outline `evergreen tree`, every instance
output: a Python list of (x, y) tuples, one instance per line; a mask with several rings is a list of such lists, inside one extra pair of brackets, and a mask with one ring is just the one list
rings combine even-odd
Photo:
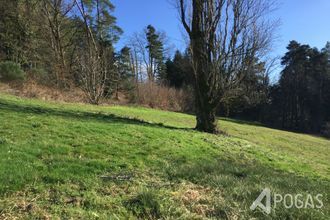
[(164, 46), (161, 38), (159, 33), (157, 33), (155, 28), (151, 25), (148, 25), (147, 28), (146, 32), (146, 36), (148, 44), (146, 47), (147, 51), (148, 49), (149, 58), (148, 56), (149, 62), (149, 67), (147, 71), (148, 76), (149, 80), (154, 81), (157, 77), (161, 80), (164, 79), (165, 69), (166, 67), (164, 63)]
[(117, 73), (115, 79), (114, 77), (116, 91), (115, 96), (118, 100), (119, 90), (121, 90), (122, 89), (128, 91), (132, 90), (134, 87), (134, 74), (132, 70), (131, 55), (131, 50), (129, 47), (125, 46), (120, 51), (117, 55), (116, 57), (116, 61)]
[(184, 53), (183, 55), (180, 51), (176, 51), (173, 60), (168, 59), (166, 62), (166, 80), (169, 86), (172, 86), (177, 88), (181, 88), (184, 86), (192, 86), (193, 80), (193, 71), (191, 65), (191, 61), (188, 52)]
[[(277, 118), (280, 123), (276, 125), (286, 129), (308, 132), (321, 132), (323, 127), (328, 120), (329, 110), (329, 58), (326, 48), (321, 51), (315, 48), (311, 48), (307, 45), (302, 45), (295, 41), (291, 41), (288, 47), (288, 51), (282, 59), (282, 64), (284, 67), (278, 85), (273, 86), (271, 94), (272, 104), (270, 116)], [(276, 123), (274, 119), (273, 124)]]

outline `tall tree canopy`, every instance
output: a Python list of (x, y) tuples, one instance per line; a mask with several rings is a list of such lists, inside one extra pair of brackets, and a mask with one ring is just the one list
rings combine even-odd
[(329, 121), (330, 110), (329, 105), (330, 97), (329, 93), (330, 81), (329, 55), (327, 52), (327, 47), (321, 51), (308, 45), (302, 45), (295, 41), (291, 41), (287, 48), (289, 50), (282, 59), (282, 64), (284, 67), (278, 84), (274, 86), (272, 94), (272, 103), (271, 110), (274, 112), (271, 114), (276, 121), (281, 122), (277, 126), (286, 129), (309, 132), (321, 132), (326, 123)]
[(191, 65), (191, 59), (187, 50), (184, 54), (179, 51), (176, 51), (173, 60), (169, 59), (166, 62), (166, 73), (165, 80), (168, 85), (171, 86), (178, 88), (181, 88), (185, 86), (191, 86), (193, 82), (193, 71)]
[(129, 44), (134, 52), (134, 56), (136, 63), (140, 65), (141, 72), (145, 73), (147, 80), (151, 82), (161, 81), (165, 78), (166, 68), (165, 62), (167, 49), (165, 47), (166, 36), (164, 32), (160, 32), (155, 29), (152, 25), (148, 25), (141, 33), (135, 33), (131, 38)]
[(146, 32), (146, 36), (148, 44), (146, 47), (148, 51), (149, 57), (149, 69), (147, 70), (149, 79), (153, 80), (154, 81), (156, 77), (162, 78), (164, 73), (164, 66), (165, 68), (164, 61), (164, 46), (161, 38), (159, 33), (157, 33), (155, 28), (151, 25), (148, 25), (147, 28)]
[(109, 0), (75, 0), (76, 6), (78, 10), (77, 17), (80, 19), (84, 26), (85, 37), (83, 39), (84, 45), (82, 48), (81, 55), (78, 56), (79, 68), (81, 75), (80, 79), (83, 90), (91, 103), (98, 104), (101, 98), (107, 95), (107, 92), (111, 91), (108, 86), (111, 85), (111, 79), (116, 73), (113, 45), (118, 39), (122, 31), (116, 24), (116, 19), (111, 14), (114, 8), (114, 7)]

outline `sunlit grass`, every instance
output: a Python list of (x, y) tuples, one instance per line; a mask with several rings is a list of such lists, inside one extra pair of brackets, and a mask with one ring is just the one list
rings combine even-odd
[[(268, 187), (279, 193), (320, 193), (329, 195), (329, 153), (330, 141), (322, 138), (271, 129), (239, 121), (224, 119), (219, 120), (219, 126), (228, 135), (219, 136), (201, 133), (193, 130), (194, 124), (194, 116), (137, 107), (110, 106), (95, 106), (79, 104), (52, 103), (18, 98), (0, 94), (0, 218), (45, 218), (45, 217), (102, 219), (117, 218), (180, 218), (184, 219), (205, 218), (267, 218), (262, 212), (251, 212), (248, 208), (263, 188)], [(329, 203), (325, 195), (325, 207), (321, 210), (287, 210), (280, 206), (268, 218), (287, 219), (308, 218), (327, 219), (329, 212)]]

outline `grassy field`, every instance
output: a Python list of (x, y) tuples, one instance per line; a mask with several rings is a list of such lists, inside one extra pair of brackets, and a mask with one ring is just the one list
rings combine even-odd
[[(212, 135), (193, 131), (194, 117), (186, 114), (174, 113), (138, 107), (106, 106), (95, 106), (79, 104), (59, 104), (18, 98), (0, 93), (0, 219), (137, 219), (326, 219), (330, 218), (329, 194), (330, 190), (330, 141), (323, 138), (271, 129), (255, 124), (227, 119), (219, 119), (219, 125), (227, 135)], [(266, 186), (274, 192), (284, 194), (323, 194), (324, 207), (320, 209), (285, 209), (283, 205), (278, 205), (269, 216), (258, 210), (253, 212), (248, 208)]]

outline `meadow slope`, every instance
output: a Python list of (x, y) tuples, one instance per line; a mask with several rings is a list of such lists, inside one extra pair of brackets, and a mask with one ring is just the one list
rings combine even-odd
[[(31, 219), (71, 219), (216, 219), (330, 219), (330, 206), (328, 197), (330, 190), (330, 141), (320, 137), (270, 129), (257, 124), (220, 118), (219, 125), (226, 135), (214, 135), (193, 131), (194, 117), (190, 115), (136, 107), (110, 106), (99, 106), (45, 102), (37, 100), (26, 99), (0, 94), (0, 219), (12, 219), (16, 218)], [(307, 194), (323, 194), (324, 207), (320, 209), (285, 209), (282, 204), (273, 209), (271, 215), (266, 215), (260, 210), (250, 212), (249, 207), (266, 186), (276, 193)]]

